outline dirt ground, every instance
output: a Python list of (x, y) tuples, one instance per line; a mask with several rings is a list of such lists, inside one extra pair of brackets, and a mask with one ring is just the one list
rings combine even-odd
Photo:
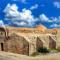
[(41, 56), (39, 55), (35, 57), (31, 57), (30, 55), (30, 57), (28, 56), (17, 54), (16, 54), (5, 52), (0, 51), (0, 60), (60, 60), (60, 53), (57, 53), (45, 55), (43, 56), (42, 54)]

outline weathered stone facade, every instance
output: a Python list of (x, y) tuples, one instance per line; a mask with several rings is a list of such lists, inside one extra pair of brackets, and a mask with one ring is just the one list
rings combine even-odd
[[(20, 29), (16, 28), (16, 29), (14, 29), (12, 28), (12, 29), (8, 29), (8, 28), (6, 29), (6, 28), (0, 28), (0, 49), (1, 51), (6, 51), (6, 52), (13, 52), (13, 53), (24, 54), (24, 55), (31, 55), (32, 53), (36, 52), (38, 47), (39, 48), (39, 47), (56, 48), (57, 47), (57, 39), (56, 38), (58, 38), (56, 37), (56, 32), (55, 31), (53, 33), (55, 33), (55, 34), (53, 34), (51, 33), (51, 34), (46, 31), (46, 28), (40, 27), (39, 28), (31, 28), (31, 29), (28, 29), (28, 28), (22, 28), (22, 29), (20, 28)], [(39, 28), (40, 28), (40, 29)], [(42, 28), (42, 29), (41, 29)]]

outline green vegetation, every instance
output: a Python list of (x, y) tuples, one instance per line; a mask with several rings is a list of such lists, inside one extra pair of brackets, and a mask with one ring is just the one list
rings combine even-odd
[(40, 55), (44, 55), (48, 53), (55, 53), (60, 52), (60, 47), (59, 47), (55, 49), (48, 49), (45, 47), (41, 47), (43, 48), (39, 48), (38, 47), (37, 52), (32, 53), (31, 56), (36, 56), (42, 54)]
[(35, 56), (40, 54), (37, 52), (35, 52), (31, 54), (31, 56)]
[(45, 48), (47, 47), (41, 47), (43, 48), (39, 48), (36, 50), (40, 53), (49, 53), (50, 52), (49, 49)]
[(59, 46), (56, 50), (59, 52), (60, 52), (60, 48)]

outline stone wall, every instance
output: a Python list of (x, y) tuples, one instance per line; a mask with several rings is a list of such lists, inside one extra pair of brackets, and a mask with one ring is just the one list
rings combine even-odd
[(60, 47), (60, 29), (57, 29), (57, 36), (56, 34), (57, 38), (57, 48)]
[[(41, 34), (38, 30), (33, 33), (22, 33), (14, 31), (11, 32), (10, 30), (7, 35), (8, 36), (5, 36), (5, 32), (2, 31), (3, 35), (0, 35), (0, 50), (8, 52), (18, 53), (19, 54), (30, 55), (38, 50), (36, 49), (40, 47), (45, 47), (50, 48), (51, 47), (56, 48), (52, 46), (54, 45), (53, 44), (57, 43), (56, 44), (56, 46), (60, 47), (60, 34), (59, 36), (60, 32), (58, 29), (57, 35), (57, 39), (56, 40), (56, 35), (50, 34)], [(40, 33), (35, 33), (38, 31)], [(33, 31), (34, 31), (34, 30), (33, 29)], [(7, 31), (6, 32), (7, 34)]]
[[(5, 51), (7, 51), (15, 53), (28, 55), (29, 53), (29, 43), (23, 38), (25, 37), (18, 36), (20, 37), (15, 36), (14, 37), (10, 37), (10, 39), (3, 44), (5, 44), (5, 48), (6, 48)], [(8, 46), (6, 46), (6, 45), (7, 45)]]

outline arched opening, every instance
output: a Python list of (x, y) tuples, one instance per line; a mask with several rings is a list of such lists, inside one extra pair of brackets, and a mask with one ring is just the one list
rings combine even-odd
[(56, 41), (52, 39), (53, 38), (49, 36), (49, 48), (54, 49), (56, 48)]
[(4, 47), (2, 42), (1, 45), (1, 51), (4, 51)]
[[(0, 31), (3, 32), (4, 32), (4, 33), (6, 37), (6, 32), (4, 28), (0, 27)], [(1, 33), (1, 34), (2, 34), (3, 33)]]
[(23, 54), (25, 55), (29, 55), (29, 44), (25, 39), (23, 42)]
[(20, 54), (27, 55), (29, 55), (29, 43), (28, 42), (24, 37), (20, 36), (19, 39), (20, 43), (19, 44), (20, 51), (18, 50)]
[(37, 51), (38, 49), (39, 48), (43, 48), (43, 44), (42, 40), (38, 37), (37, 36), (36, 47)]
[[(15, 35), (13, 36), (9, 43), (12, 43), (9, 45), (11, 50), (12, 50), (12, 52), (25, 55), (29, 55), (29, 43), (28, 42), (24, 37), (17, 35), (13, 34)], [(16, 37), (15, 38), (15, 36), (16, 36)]]

